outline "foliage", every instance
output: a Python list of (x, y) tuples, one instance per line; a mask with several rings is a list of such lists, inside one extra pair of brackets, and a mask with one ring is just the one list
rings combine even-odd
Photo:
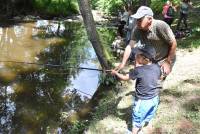
[(104, 28), (103, 26), (103, 28), (99, 28), (98, 31), (99, 36), (100, 34), (100, 39), (103, 46), (104, 46), (104, 50), (106, 55), (106, 58), (110, 60), (114, 58), (112, 57), (111, 52), (111, 47), (110, 47), (115, 37), (115, 29)]
[(59, 0), (35, 0), (34, 3), (34, 7), (36, 10), (41, 12), (42, 13), (46, 13), (52, 15), (68, 15), (73, 13), (77, 13), (78, 12), (78, 8), (77, 3), (75, 0), (61, 0), (63, 1)]
[(71, 129), (66, 132), (69, 134), (74, 134), (83, 133), (83, 132), (88, 126), (89, 122), (86, 120), (82, 120), (84, 121), (79, 121), (75, 122), (75, 124), (71, 127), (73, 128), (69, 128)]
[(105, 85), (112, 85), (116, 84), (117, 81), (115, 77), (110, 75), (111, 74), (102, 73), (100, 76), (100, 78), (99, 83)]
[(91, 3), (93, 8), (100, 9), (98, 10), (105, 11), (103, 12), (109, 15), (114, 13), (118, 13), (117, 12), (122, 6), (123, 5), (122, 0), (97, 0), (99, 1), (95, 0), (92, 0)]
[(94, 120), (95, 121), (103, 119), (104, 117), (110, 114), (114, 115), (117, 114), (117, 109), (115, 108), (116, 106), (116, 100), (114, 96), (114, 92), (113, 91), (110, 95), (106, 94), (109, 95), (100, 100), (99, 105), (97, 106), (95, 110), (97, 112), (92, 113), (92, 117)]
[[(163, 8), (163, 6), (167, 0), (159, 0), (161, 1), (156, 0), (152, 0), (151, 7), (155, 14), (160, 14), (162, 12)], [(177, 5), (180, 1), (181, 0), (172, 0), (173, 5)]]

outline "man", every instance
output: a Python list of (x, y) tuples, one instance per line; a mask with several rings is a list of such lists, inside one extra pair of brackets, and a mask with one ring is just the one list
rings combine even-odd
[(163, 70), (163, 74), (167, 75), (170, 73), (175, 60), (176, 47), (177, 45), (175, 37), (171, 29), (168, 24), (167, 24), (163, 21), (154, 19), (153, 16), (153, 12), (150, 8), (145, 6), (141, 6), (133, 16), (137, 21), (137, 26), (135, 30), (133, 31), (131, 40), (129, 44), (125, 49), (125, 51), (123, 57), (122, 62), (119, 66), (114, 69), (118, 71), (124, 67), (129, 57), (130, 58), (134, 58), (134, 47), (143, 47), (135, 44), (146, 44), (150, 45), (155, 48), (156, 52), (156, 54), (155, 61), (160, 65), (161, 69), (162, 72)]

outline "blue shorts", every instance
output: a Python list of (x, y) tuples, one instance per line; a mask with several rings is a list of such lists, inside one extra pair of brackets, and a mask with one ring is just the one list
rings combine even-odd
[(134, 101), (133, 108), (132, 119), (133, 127), (142, 128), (147, 122), (148, 124), (150, 120), (154, 117), (158, 107), (159, 103), (159, 96), (157, 96), (151, 99), (145, 100), (135, 99)]

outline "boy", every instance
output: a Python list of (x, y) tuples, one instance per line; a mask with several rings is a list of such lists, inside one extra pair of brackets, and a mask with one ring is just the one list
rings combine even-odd
[(143, 126), (148, 125), (149, 121), (153, 118), (156, 112), (159, 102), (159, 90), (158, 85), (157, 83), (161, 76), (161, 71), (159, 65), (154, 63), (154, 61), (156, 53), (155, 49), (149, 45), (146, 45), (142, 48), (140, 48), (136, 49), (136, 57), (135, 69), (130, 71), (129, 74), (123, 75), (114, 70), (112, 70), (112, 74), (117, 76), (118, 77), (123, 80), (127, 80), (131, 79), (135, 80), (136, 78), (135, 93), (135, 100), (133, 106), (132, 121), (133, 125), (132, 134), (136, 134), (141, 130)]

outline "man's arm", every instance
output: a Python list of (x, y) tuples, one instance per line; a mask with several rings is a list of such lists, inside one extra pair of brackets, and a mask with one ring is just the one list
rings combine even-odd
[(167, 61), (168, 63), (169, 61), (170, 65), (175, 57), (177, 44), (176, 40), (173, 40), (171, 44), (169, 45), (171, 46), (168, 54)]
[(125, 65), (131, 53), (131, 44), (133, 43), (132, 40), (131, 40), (129, 44), (129, 45), (126, 46), (125, 51), (123, 55), (123, 57), (122, 61), (119, 65), (119, 66), (116, 67), (115, 70), (118, 71), (122, 69)]
[(165, 61), (161, 66), (162, 70), (163, 68), (164, 73), (168, 75), (171, 71), (171, 66), (175, 57), (177, 44), (176, 40), (173, 40), (170, 45), (171, 46), (166, 60)]

